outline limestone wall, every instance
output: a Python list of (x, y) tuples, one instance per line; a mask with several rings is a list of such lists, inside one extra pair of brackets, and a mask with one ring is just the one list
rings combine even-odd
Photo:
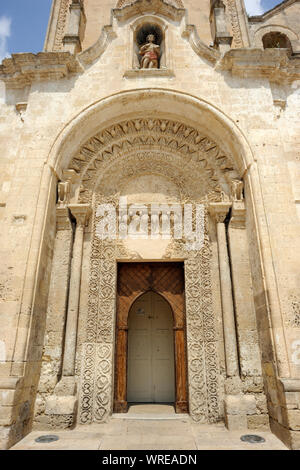
[[(44, 371), (48, 371), (47, 362), (55, 361), (60, 354), (51, 343), (52, 325), (48, 327), (47, 335), (43, 341), (52, 253), (54, 242), (53, 208), (56, 200), (56, 181), (61, 177), (59, 164), (55, 169), (50, 156), (61, 133), (86, 110), (112, 95), (133, 90), (143, 90), (146, 98), (148, 89), (170, 90), (179, 94), (185, 93), (213, 106), (231, 122), (231, 126), (244, 136), (251, 149), (253, 160), (248, 168), (249, 175), (255, 174), (255, 185), (251, 188), (246, 183), (246, 191), (256, 203), (256, 214), (249, 205), (247, 230), (253, 283), (253, 292), (270, 414), (284, 429), (288, 429), (284, 399), (279, 396), (276, 376), (300, 378), (299, 269), (299, 244), (300, 226), (297, 208), (299, 201), (297, 182), (294, 175), (299, 166), (300, 134), (299, 130), (300, 88), (298, 82), (278, 87), (271, 86), (268, 79), (233, 77), (230, 72), (217, 70), (204, 58), (195, 53), (187, 39), (182, 38), (183, 25), (168, 23), (170, 76), (154, 75), (125, 77), (132, 48), (130, 38), (130, 20), (124, 24), (114, 24), (115, 37), (101, 55), (85, 68), (84, 73), (71, 75), (63, 79), (32, 83), (27, 97), (19, 90), (2, 91), (0, 134), (2, 149), (1, 160), (1, 201), (7, 205), (0, 208), (1, 220), (1, 270), (0, 339), (1, 343), (0, 374), (3, 384), (7, 377), (25, 377), (11, 403), (5, 401), (6, 394), (1, 392), (0, 424), (4, 425), (1, 436), (3, 446), (7, 445), (7, 436), (12, 428), (11, 442), (16, 439), (15, 429), (22, 429), (22, 423), (29, 419), (38, 378), (42, 355), (41, 347), (44, 342)], [(99, 128), (98, 117), (77, 129), (64, 145), (69, 150), (63, 154), (65, 159), (72, 157), (81, 144)], [(232, 135), (224, 130), (218, 133), (212, 121), (207, 121), (207, 129), (226, 150), (233, 150)], [(161, 109), (156, 102), (152, 114), (178, 113), (178, 103), (175, 97), (169, 109)], [(14, 106), (25, 99), (28, 103), (27, 109), (21, 118)], [(295, 434), (293, 446), (299, 445), (299, 437), (295, 436), (300, 422), (294, 419), (289, 426)], [(123, 118), (127, 100), (125, 92), (119, 100), (119, 116)], [(81, 307), (80, 316), (79, 343), (81, 345), (85, 311)], [(131, 114), (141, 113), (143, 103), (142, 99), (131, 109)], [(50, 383), (41, 385), (40, 393), (55, 386)], [(253, 226), (259, 226), (259, 241), (255, 240)], [(299, 412), (295, 401), (292, 410), (297, 417)], [(86, 41), (93, 42), (92, 33), (87, 33)], [(13, 384), (1, 389), (13, 391)], [(84, 275), (82, 290), (88, 281)], [(270, 282), (266, 293), (266, 276)], [(263, 393), (260, 384), (257, 393)], [(18, 439), (23, 431), (17, 431)]]

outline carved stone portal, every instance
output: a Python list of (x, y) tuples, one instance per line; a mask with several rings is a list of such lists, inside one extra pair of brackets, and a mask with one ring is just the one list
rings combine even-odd
[[(90, 264), (91, 268), (90, 279), (88, 313), (86, 327), (86, 338), (83, 353), (81, 371), (81, 393), (79, 407), (79, 423), (86, 424), (94, 421), (100, 422), (106, 419), (112, 411), (113, 407), (112, 399), (113, 395), (113, 370), (115, 343), (116, 302), (117, 282), (117, 260), (128, 260), (130, 255), (119, 241), (101, 240), (96, 236), (97, 217), (94, 217), (91, 255)], [(177, 245), (170, 249), (169, 258), (184, 258), (186, 310), (187, 355), (189, 408), (190, 415), (196, 422), (217, 422), (220, 418), (219, 389), (219, 379), (220, 375), (214, 314), (212, 304), (211, 267), (211, 252), (207, 229), (208, 218), (206, 215), (205, 232), (205, 242), (202, 250), (187, 252)], [(101, 197), (97, 196), (97, 203), (101, 202)]]

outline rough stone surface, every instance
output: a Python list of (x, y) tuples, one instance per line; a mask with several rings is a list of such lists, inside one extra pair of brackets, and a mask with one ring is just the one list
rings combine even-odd
[[(272, 431), (291, 448), (300, 448), (300, 298), (299, 294), (300, 176), (300, 58), (299, 1), (287, 0), (260, 17), (247, 18), (241, 0), (226, 0), (220, 22), (210, 0), (133, 0), (129, 2), (85, 0), (83, 8), (69, 8), (71, 0), (54, 0), (44, 52), (17, 54), (0, 64), (0, 226), (0, 448), (9, 448), (30, 431), (33, 423), (45, 430), (66, 429), (80, 423), (107, 422), (113, 411), (117, 262), (183, 261), (185, 277), (188, 389), (190, 415), (193, 421), (212, 425), (223, 421), (230, 429), (267, 429), (270, 421)], [(120, 236), (100, 241), (97, 231), (101, 217), (96, 211), (99, 203), (117, 207), (121, 195), (130, 204), (142, 204), (148, 209), (153, 204), (203, 204), (205, 213), (200, 225), (204, 237), (202, 249), (187, 249), (185, 239), (170, 238), (125, 240)], [(160, 69), (141, 70), (138, 39), (150, 25), (161, 35)], [(263, 48), (263, 35), (274, 32), (288, 36), (292, 49)], [(125, 226), (137, 220), (129, 214)]]

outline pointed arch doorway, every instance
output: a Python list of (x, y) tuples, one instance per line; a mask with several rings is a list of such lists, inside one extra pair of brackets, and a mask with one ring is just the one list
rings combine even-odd
[(173, 402), (177, 413), (188, 413), (186, 349), (185, 318), (184, 283), (184, 270), (183, 263), (172, 262), (160, 263), (119, 263), (118, 268), (118, 285), (116, 339), (114, 412), (128, 412), (128, 402), (168, 403)]
[(174, 346), (173, 323), (171, 307), (167, 301), (161, 296), (155, 292), (149, 291), (140, 296), (133, 304), (129, 312), (128, 331), (127, 401), (134, 403), (175, 403)]

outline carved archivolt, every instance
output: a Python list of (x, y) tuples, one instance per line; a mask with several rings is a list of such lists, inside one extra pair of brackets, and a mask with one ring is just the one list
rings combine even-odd
[(116, 193), (122, 185), (122, 181), (137, 173), (137, 168), (140, 174), (153, 173), (164, 174), (170, 178), (176, 180), (177, 184), (182, 190), (183, 199), (187, 198), (200, 199), (209, 194), (213, 194), (220, 199), (222, 191), (229, 194), (231, 179), (238, 176), (231, 158), (226, 155), (215, 142), (200, 133), (194, 128), (179, 122), (167, 119), (142, 118), (124, 121), (111, 126), (95, 135), (86, 142), (72, 160), (69, 167), (80, 174), (80, 202), (90, 201), (93, 193), (98, 190), (105, 194)]

